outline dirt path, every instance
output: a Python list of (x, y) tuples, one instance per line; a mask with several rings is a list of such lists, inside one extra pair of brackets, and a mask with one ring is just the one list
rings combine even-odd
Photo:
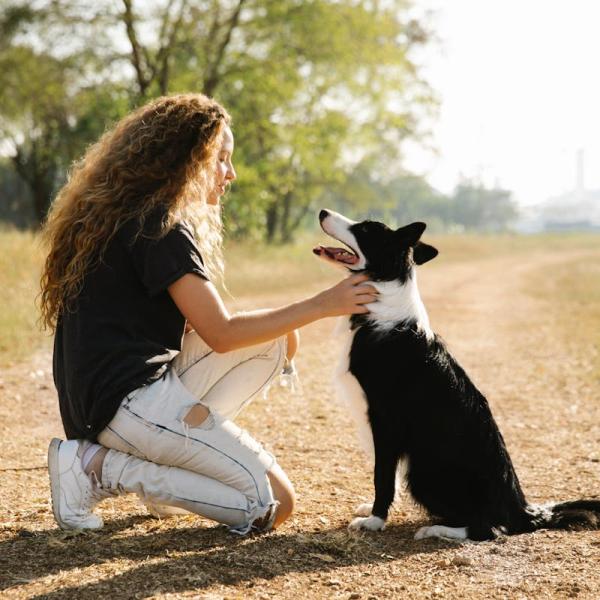
[[(381, 534), (350, 534), (345, 530), (355, 505), (372, 497), (371, 475), (355, 441), (353, 426), (334, 399), (330, 381), (332, 368), (337, 360), (337, 345), (331, 334), (335, 324), (330, 319), (305, 328), (299, 366), (304, 394), (294, 397), (275, 387), (267, 400), (258, 399), (242, 418), (242, 424), (276, 454), (296, 485), (300, 507), (291, 522), (274, 534), (238, 539), (194, 516), (161, 521), (150, 520), (130, 497), (107, 502), (100, 509), (107, 524), (99, 533), (71, 535), (56, 530), (49, 507), (46, 473), (43, 468), (49, 437), (62, 435), (50, 373), (50, 356), (41, 353), (28, 365), (17, 366), (0, 375), (0, 594), (10, 598), (111, 597), (280, 598), (600, 598), (600, 533), (567, 533), (547, 531), (480, 544), (457, 545), (437, 540), (413, 542), (412, 534), (427, 518), (404, 497), (397, 502), (387, 530)], [(432, 325), (489, 399), (530, 501), (600, 495), (600, 406), (597, 388), (587, 375), (596, 357), (592, 348), (579, 348), (576, 340), (565, 342), (561, 320), (569, 317), (554, 310), (550, 300), (527, 293), (531, 275), (578, 258), (575, 252), (533, 253), (525, 259), (497, 258), (446, 265), (441, 259), (422, 269), (418, 279)], [(243, 299), (239, 305), (256, 305), (256, 299)], [(272, 305), (284, 299), (271, 297)]]

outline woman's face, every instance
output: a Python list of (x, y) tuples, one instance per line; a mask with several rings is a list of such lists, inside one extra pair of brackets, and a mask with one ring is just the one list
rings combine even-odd
[(226, 126), (223, 131), (222, 142), (217, 157), (215, 180), (213, 189), (207, 200), (208, 204), (215, 205), (219, 204), (220, 198), (225, 192), (228, 185), (237, 177), (232, 162), (232, 156), (234, 148), (234, 140), (232, 132), (229, 126)]

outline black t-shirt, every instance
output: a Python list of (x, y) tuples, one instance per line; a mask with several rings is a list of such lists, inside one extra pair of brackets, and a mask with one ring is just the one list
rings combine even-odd
[(166, 288), (188, 272), (207, 279), (202, 259), (190, 229), (184, 224), (178, 224), (161, 239), (154, 239), (146, 234), (156, 230), (156, 219), (148, 219), (142, 233), (133, 241), (139, 226), (136, 221), (129, 221), (121, 227), (109, 244), (101, 264), (87, 275), (73, 309), (60, 315), (54, 341), (53, 373), (59, 399), (61, 415), (67, 439), (84, 438), (93, 440), (114, 416), (123, 398), (132, 391), (161, 377), (180, 350), (185, 327), (185, 319), (168, 293)]

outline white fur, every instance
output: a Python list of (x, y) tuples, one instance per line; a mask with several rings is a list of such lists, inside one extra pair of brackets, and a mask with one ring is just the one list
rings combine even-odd
[(377, 330), (384, 332), (391, 330), (399, 321), (416, 321), (417, 327), (423, 331), (428, 339), (433, 339), (434, 334), (430, 327), (429, 318), (419, 293), (417, 283), (416, 272), (413, 268), (411, 275), (404, 284), (397, 281), (381, 282), (372, 282), (373, 286), (380, 292), (376, 302), (368, 304), (369, 313), (366, 317), (375, 324)]
[(551, 519), (553, 514), (553, 509), (556, 504), (555, 502), (549, 502), (542, 504), (529, 504), (529, 511), (537, 517), (547, 520)]
[(361, 517), (366, 517), (371, 515), (373, 504), (371, 503), (364, 503), (359, 505), (358, 505), (355, 510), (355, 515)]
[(355, 252), (359, 258), (358, 262), (352, 265), (346, 264), (341, 265), (345, 268), (353, 270), (363, 270), (366, 264), (366, 258), (358, 246), (355, 238), (348, 229), (357, 223), (336, 212), (328, 209), (328, 215), (321, 223), (322, 229), (330, 236), (345, 244)]
[(349, 318), (341, 316), (336, 329), (336, 335), (343, 339), (339, 363), (334, 372), (334, 384), (339, 401), (347, 408), (350, 415), (356, 424), (359, 441), (370, 462), (374, 464), (374, 449), (372, 432), (367, 412), (368, 406), (364, 392), (358, 381), (349, 370), (350, 352), (356, 329), (351, 331)]
[(420, 528), (415, 534), (414, 539), (421, 540), (430, 537), (437, 537), (442, 539), (463, 540), (467, 539), (467, 527), (459, 527), (455, 528), (439, 525), (435, 525), (433, 526), (425, 526)]
[(379, 517), (373, 516), (364, 518), (360, 517), (355, 518), (350, 524), (349, 527), (351, 529), (357, 530), (361, 529), (373, 531), (382, 531), (385, 527), (385, 521)]

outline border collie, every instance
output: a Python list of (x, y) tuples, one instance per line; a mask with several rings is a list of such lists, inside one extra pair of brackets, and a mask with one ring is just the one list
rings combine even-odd
[(416, 268), (438, 255), (436, 248), (419, 241), (427, 225), (418, 222), (393, 230), (381, 223), (372, 221), (355, 222), (331, 210), (321, 210), (319, 218), (323, 231), (348, 248), (319, 247), (312, 250), (320, 257), (354, 272), (365, 272), (379, 292), (377, 301), (369, 305), (369, 313), (341, 319), (347, 339), (336, 375), (338, 396), (348, 403), (362, 430), (360, 436), (374, 457), (374, 503), (359, 506), (350, 527), (354, 529), (383, 530), (395, 493), (396, 476), (404, 482), (412, 497), (439, 523), (418, 529), (414, 538), (439, 537), (463, 540), (491, 540), (499, 534), (519, 534), (543, 528), (568, 529), (600, 529), (600, 500), (583, 500), (537, 506), (527, 503), (503, 439), (485, 398), (432, 330), (417, 287)]

